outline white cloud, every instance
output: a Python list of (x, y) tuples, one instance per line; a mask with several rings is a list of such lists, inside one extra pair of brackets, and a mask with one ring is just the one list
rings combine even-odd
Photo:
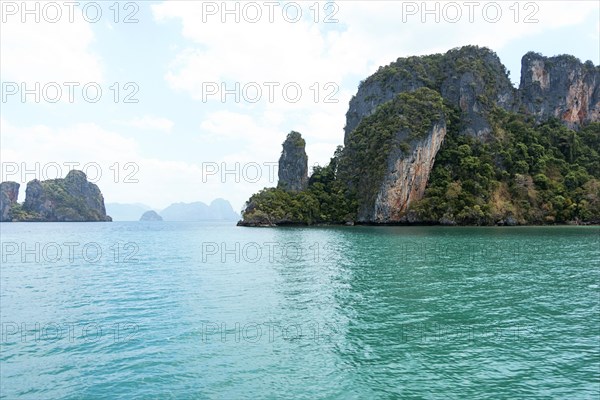
[(136, 128), (141, 130), (152, 131), (161, 131), (167, 133), (171, 133), (172, 129), (175, 123), (169, 119), (150, 115), (145, 115), (141, 117), (136, 117), (128, 121), (119, 122), (120, 124)]
[[(340, 82), (350, 74), (367, 75), (380, 65), (388, 64), (399, 56), (428, 54), (467, 44), (487, 46), (497, 50), (518, 38), (550, 29), (579, 23), (598, 5), (593, 2), (519, 2), (517, 7), (508, 2), (475, 2), (479, 5), (471, 9), (462, 2), (399, 2), (375, 1), (339, 2), (338, 23), (331, 25), (332, 29), (324, 24), (315, 24), (309, 17), (295, 23), (286, 22), (276, 11), (275, 23), (269, 23), (264, 16), (258, 23), (245, 22), (244, 18), (237, 24), (230, 15), (227, 23), (221, 23), (220, 14), (207, 16), (203, 9), (203, 2), (168, 1), (152, 7), (157, 21), (180, 20), (182, 25), (182, 36), (191, 43), (173, 61), (165, 79), (174, 89), (186, 91), (195, 99), (201, 99), (203, 82), (256, 82), (275, 81), (283, 84), (291, 81), (298, 82), (306, 88), (315, 82)], [(461, 17), (457, 23), (450, 23), (444, 7), (451, 3), (459, 5)], [(440, 22), (435, 22), (436, 15), (425, 14), (425, 6), (431, 11), (436, 4)], [(487, 4), (499, 4), (499, 20), (494, 23), (496, 9)], [(408, 8), (411, 4), (417, 8), (414, 15), (409, 15)], [(312, 16), (306, 4), (303, 12)]]
[[(190, 42), (171, 63), (165, 78), (173, 89), (186, 92), (194, 99), (202, 101), (207, 84), (219, 85), (219, 94), (224, 93), (221, 89), (222, 83), (228, 91), (240, 84), (240, 93), (246, 85), (259, 85), (261, 104), (266, 104), (271, 108), (281, 106), (283, 110), (307, 110), (318, 109), (313, 100), (315, 84), (323, 91), (324, 85), (329, 82), (338, 84), (341, 77), (339, 65), (343, 60), (333, 61), (329, 53), (338, 34), (334, 32), (322, 32), (319, 25), (307, 20), (289, 24), (279, 16), (273, 24), (265, 20), (256, 24), (241, 22), (221, 23), (219, 18), (214, 16), (203, 23), (203, 2), (167, 2), (152, 7), (157, 21), (167, 21), (174, 18), (182, 22), (182, 36)], [(302, 93), (298, 102), (287, 105), (284, 90), (286, 83), (300, 88)], [(225, 103), (238, 107), (233, 96), (228, 96)], [(274, 83), (272, 101), (269, 101), (269, 83)], [(216, 103), (222, 102), (218, 94), (207, 99)], [(295, 90), (290, 86), (289, 96), (294, 96)], [(257, 93), (252, 90), (250, 97)]]
[[(25, 23), (22, 23), (20, 13), (13, 15), (2, 15), (7, 21), (2, 23), (2, 34), (0, 38), (0, 46), (2, 50), (2, 56), (0, 62), (0, 70), (4, 81), (31, 82), (103, 82), (103, 69), (100, 56), (90, 49), (95, 39), (91, 24), (84, 21), (79, 10), (75, 8), (73, 23), (69, 21), (67, 8), (62, 10), (63, 16), (58, 22), (52, 23), (43, 18), (37, 23), (32, 15), (28, 16)], [(27, 3), (14, 2), (19, 8)], [(3, 6), (8, 2), (3, 2)]]
[[(590, 37), (591, 39), (597, 41), (595, 42), (600, 42), (600, 22), (598, 22), (596, 26), (596, 28), (595, 32), (590, 32)], [(598, 55), (600, 56), (600, 51), (599, 49)], [(600, 58), (597, 60), (600, 61)]]

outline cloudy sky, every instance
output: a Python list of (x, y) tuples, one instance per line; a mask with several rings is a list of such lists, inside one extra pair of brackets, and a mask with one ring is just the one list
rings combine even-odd
[[(73, 167), (84, 170), (100, 187), (107, 203), (143, 203), (159, 210), (174, 202), (211, 201), (219, 196), (229, 200), (237, 211), (251, 194), (265, 187), (276, 185), (276, 165), (285, 136), (291, 129), (301, 132), (306, 140), (309, 164), (326, 163), (338, 144), (342, 144), (346, 108), (360, 81), (398, 57), (444, 52), (461, 45), (474, 44), (493, 48), (510, 71), (513, 84), (519, 81), (521, 56), (531, 49), (549, 56), (566, 53), (600, 64), (600, 7), (598, 1), (418, 2), (403, 1), (273, 2), (148, 1), (46, 2), (1, 1), (0, 62), (2, 89), (0, 132), (2, 179), (22, 182), (63, 176)], [(22, 185), (19, 201), (25, 199)]]

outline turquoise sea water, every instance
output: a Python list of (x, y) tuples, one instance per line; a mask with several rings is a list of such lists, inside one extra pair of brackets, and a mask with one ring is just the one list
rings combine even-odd
[(1, 225), (2, 261), (0, 273), (1, 341), (0, 393), (3, 399), (238, 398), (364, 399), (379, 398), (444, 398), (453, 399), (582, 398), (597, 399), (600, 394), (600, 227), (447, 228), (437, 227), (368, 227), (251, 229), (222, 224), (166, 223), (17, 223)]

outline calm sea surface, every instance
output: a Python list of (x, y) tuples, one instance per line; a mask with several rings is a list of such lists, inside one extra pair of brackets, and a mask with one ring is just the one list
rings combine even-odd
[(0, 397), (8, 399), (128, 399), (132, 398), (179, 399), (299, 398), (304, 399), (390, 399), (394, 398), (503, 399), (533, 398), (598, 399), (600, 395), (600, 227), (445, 228), (439, 227), (378, 227), (253, 229), (236, 227), (226, 223), (109, 223), (17, 223), (1, 225), (2, 259), (0, 274), (1, 340)]

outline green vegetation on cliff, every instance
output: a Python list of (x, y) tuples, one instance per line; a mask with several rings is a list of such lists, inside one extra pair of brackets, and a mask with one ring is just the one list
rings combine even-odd
[(407, 92), (401, 93), (391, 100), (379, 106), (374, 114), (364, 118), (353, 132), (340, 158), (339, 179), (344, 182), (343, 186), (348, 188), (348, 197), (355, 198), (361, 204), (372, 204), (379, 189), (380, 184), (386, 172), (391, 151), (398, 149), (407, 157), (412, 149), (412, 143), (427, 136), (432, 127), (445, 118), (445, 106), (442, 98), (436, 91), (426, 88), (420, 88), (413, 92)]
[(243, 221), (247, 224), (254, 225), (297, 224), (311, 225), (321, 223), (329, 223), (338, 224), (353, 220), (357, 206), (356, 201), (346, 197), (343, 184), (335, 178), (341, 151), (340, 145), (329, 163), (326, 167), (314, 167), (307, 189), (299, 192), (284, 190), (280, 188), (266, 188), (255, 194), (248, 200), (247, 205), (242, 214)]
[[(578, 132), (567, 128), (557, 120), (551, 120), (538, 126), (528, 117), (495, 108), (492, 119), (493, 133), (487, 141), (459, 133), (461, 121), (457, 112), (446, 108), (448, 130), (445, 141), (437, 157), (424, 198), (411, 206), (412, 221), (420, 223), (472, 225), (564, 223), (574, 221), (600, 223), (600, 123), (592, 123)], [(405, 119), (398, 116), (398, 103), (390, 102), (379, 108), (376, 114), (365, 119), (357, 129), (357, 141), (342, 150), (341, 145), (327, 166), (314, 168), (307, 191), (290, 192), (274, 188), (265, 189), (251, 197), (243, 214), (244, 222), (257, 225), (292, 224), (342, 223), (354, 220), (363, 194), (372, 193), (383, 169), (394, 134), (405, 127)], [(357, 182), (357, 186), (348, 186), (345, 179), (340, 178), (339, 169), (341, 161), (354, 163), (349, 168)], [(413, 128), (429, 117), (434, 122), (440, 115), (427, 112), (431, 107), (421, 103), (423, 114), (413, 120)], [(368, 146), (361, 141), (371, 134)], [(371, 130), (366, 128), (373, 121), (377, 127)], [(402, 110), (405, 114), (411, 108), (404, 105)], [(427, 92), (433, 102), (436, 97)], [(415, 99), (402, 96), (405, 101)]]
[(30, 211), (25, 210), (22, 204), (15, 203), (10, 206), (10, 221), (30, 222), (34, 222), (41, 221), (42, 217), (36, 212)]
[(413, 207), (420, 221), (436, 223), (441, 220), (449, 223), (487, 225), (500, 222), (526, 224), (563, 223), (571, 221), (598, 221), (600, 217), (600, 123), (593, 123), (578, 132), (567, 128), (556, 119), (537, 126), (526, 117), (497, 109), (493, 116), (494, 132), (490, 140), (483, 142), (470, 136), (458, 134), (457, 124), (450, 125), (444, 145), (437, 156), (424, 198)]
[(288, 135), (286, 140), (287, 140), (296, 147), (301, 148), (305, 148), (306, 143), (305, 142), (300, 133), (295, 131), (291, 131)]
[(421, 82), (430, 89), (439, 90), (444, 80), (448, 78), (456, 77), (466, 72), (470, 72), (484, 77), (485, 84), (494, 84), (500, 73), (507, 74), (505, 67), (500, 64), (500, 70), (494, 70), (489, 63), (484, 62), (485, 58), (492, 57), (497, 58), (496, 52), (484, 47), (470, 45), (453, 49), (444, 54), (434, 54), (422, 56), (414, 56), (399, 58), (394, 62), (386, 66), (381, 66), (376, 73), (361, 82), (361, 86), (372, 84), (376, 82), (386, 85), (390, 84), (392, 80), (415, 81)]
[(70, 222), (95, 221), (111, 221), (110, 217), (106, 215), (103, 196), (96, 185), (87, 181), (86, 175), (82, 171), (71, 170), (64, 179), (52, 179), (44, 181), (32, 180), (27, 185), (25, 202), (21, 205), (15, 202), (10, 205), (9, 221)]

